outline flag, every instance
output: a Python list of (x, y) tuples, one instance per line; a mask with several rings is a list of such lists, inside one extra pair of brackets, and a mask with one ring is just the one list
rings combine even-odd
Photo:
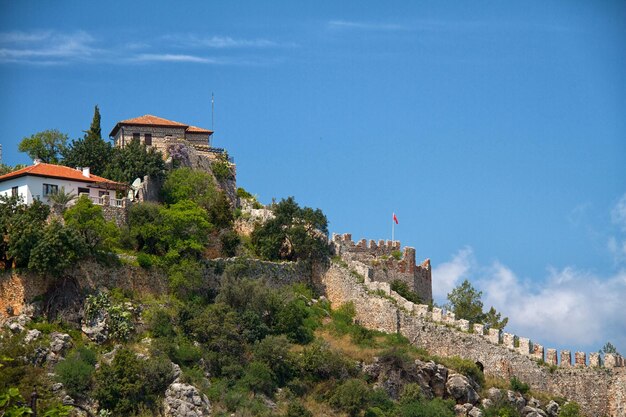
[(398, 224), (398, 220), (394, 212), (393, 214), (393, 222), (394, 220), (395, 224)]

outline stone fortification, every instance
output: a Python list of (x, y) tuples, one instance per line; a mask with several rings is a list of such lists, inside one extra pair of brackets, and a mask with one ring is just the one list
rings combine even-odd
[(338, 306), (348, 302), (354, 303), (356, 314), (355, 321), (367, 328), (387, 332), (397, 332), (408, 338), (415, 345), (426, 348), (431, 354), (442, 356), (458, 356), (475, 361), (483, 367), (486, 374), (507, 379), (515, 376), (535, 389), (576, 400), (587, 416), (599, 416), (626, 417), (626, 371), (623, 358), (615, 355), (605, 355), (604, 363), (597, 360), (595, 355), (591, 354), (592, 361), (587, 365), (584, 353), (578, 351), (573, 364), (566, 359), (572, 357), (569, 351), (561, 352), (560, 366), (550, 366), (549, 361), (556, 365), (558, 361), (556, 350), (550, 349), (546, 358), (542, 346), (533, 343), (528, 339), (494, 329), (486, 330), (483, 325), (471, 324), (465, 320), (457, 320), (453, 313), (435, 307), (430, 311), (428, 305), (409, 302), (391, 289), (389, 283), (373, 281), (367, 274), (368, 269), (362, 262), (346, 260), (347, 267), (334, 263), (320, 278), (319, 285), (334, 306)]
[(416, 261), (416, 252), (414, 248), (410, 247), (401, 248), (401, 243), (397, 241), (382, 240), (376, 241), (363, 239), (355, 243), (352, 239), (351, 234), (333, 234), (331, 244), (334, 254), (340, 256), (344, 261), (359, 262), (366, 268), (361, 271), (363, 275), (373, 281), (391, 283), (396, 280), (406, 283), (409, 289), (415, 292), (426, 303), (432, 301), (432, 278), (430, 260), (428, 259), (418, 265)]

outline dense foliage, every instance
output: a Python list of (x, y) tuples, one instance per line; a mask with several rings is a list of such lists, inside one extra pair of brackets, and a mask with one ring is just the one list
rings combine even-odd
[(62, 159), (62, 155), (66, 148), (67, 135), (55, 129), (42, 131), (22, 139), (18, 146), (18, 150), (21, 152), (25, 152), (33, 159), (38, 159), (46, 163), (50, 163), (54, 164), (59, 163)]
[(273, 218), (255, 228), (252, 234), (252, 241), (256, 254), (265, 259), (272, 260), (321, 259), (329, 255), (329, 248), (327, 243), (328, 225), (327, 218), (320, 209), (314, 209), (307, 207), (300, 207), (293, 197), (289, 197), (272, 206)]
[(491, 328), (500, 329), (504, 328), (508, 322), (508, 318), (501, 319), (501, 314), (496, 312), (495, 308), (491, 307), (487, 313), (483, 313), (483, 304), (481, 300), (482, 292), (475, 289), (468, 280), (464, 280), (461, 284), (452, 290), (447, 296), (449, 302), (446, 306), (450, 311), (454, 312), (457, 319), (465, 319), (473, 323), (483, 323)]

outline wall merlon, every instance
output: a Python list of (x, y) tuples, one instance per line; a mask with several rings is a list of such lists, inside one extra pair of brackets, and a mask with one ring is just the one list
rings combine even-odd
[(546, 362), (550, 365), (558, 365), (558, 359), (557, 350), (555, 349), (549, 348), (547, 349), (546, 358)]
[(483, 336), (484, 334), (484, 328), (485, 328), (483, 324), (475, 323), (473, 325), (473, 329), (474, 333)]
[(511, 349), (515, 349), (515, 335), (510, 333), (504, 332), (502, 337), (503, 339), (503, 343), (507, 348)]
[(442, 322), (442, 309), (437, 307), (433, 307), (432, 312), (432, 320), (436, 322)]
[(575, 367), (586, 367), (586, 353), (584, 352), (579, 351), (575, 352)]
[(457, 325), (459, 329), (463, 331), (468, 332), (470, 328), (470, 324), (468, 320), (464, 319), (461, 319), (457, 320)]
[(600, 367), (600, 356), (598, 352), (591, 352), (589, 355), (589, 366), (592, 367)]
[(604, 366), (607, 368), (613, 368), (618, 366), (618, 356), (612, 353), (605, 353), (604, 358)]
[(499, 329), (489, 329), (487, 335), (485, 336), (491, 343), (496, 344), (500, 344), (501, 338), (501, 330)]
[(428, 305), (420, 304), (418, 304), (414, 306), (414, 310), (415, 314), (419, 317), (424, 317), (428, 315)]
[(560, 356), (561, 360), (560, 365), (562, 367), (570, 367), (572, 366), (571, 359), (571, 351), (567, 350), (561, 350)]
[(444, 316), (443, 319), (444, 323), (451, 324), (449, 325), (454, 325), (456, 320), (455, 313), (454, 313), (450, 311), (446, 311)]
[(519, 345), (517, 349), (520, 354), (527, 356), (529, 356), (531, 352), (530, 351), (530, 342), (529, 338), (519, 337)]
[(533, 346), (531, 356), (536, 359), (542, 361), (544, 360), (544, 348), (543, 346), (539, 344), (533, 343)]

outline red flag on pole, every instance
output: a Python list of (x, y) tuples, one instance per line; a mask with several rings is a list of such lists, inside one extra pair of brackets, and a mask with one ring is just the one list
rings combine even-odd
[(393, 214), (393, 222), (394, 220), (395, 224), (398, 224), (398, 220), (394, 212)]

